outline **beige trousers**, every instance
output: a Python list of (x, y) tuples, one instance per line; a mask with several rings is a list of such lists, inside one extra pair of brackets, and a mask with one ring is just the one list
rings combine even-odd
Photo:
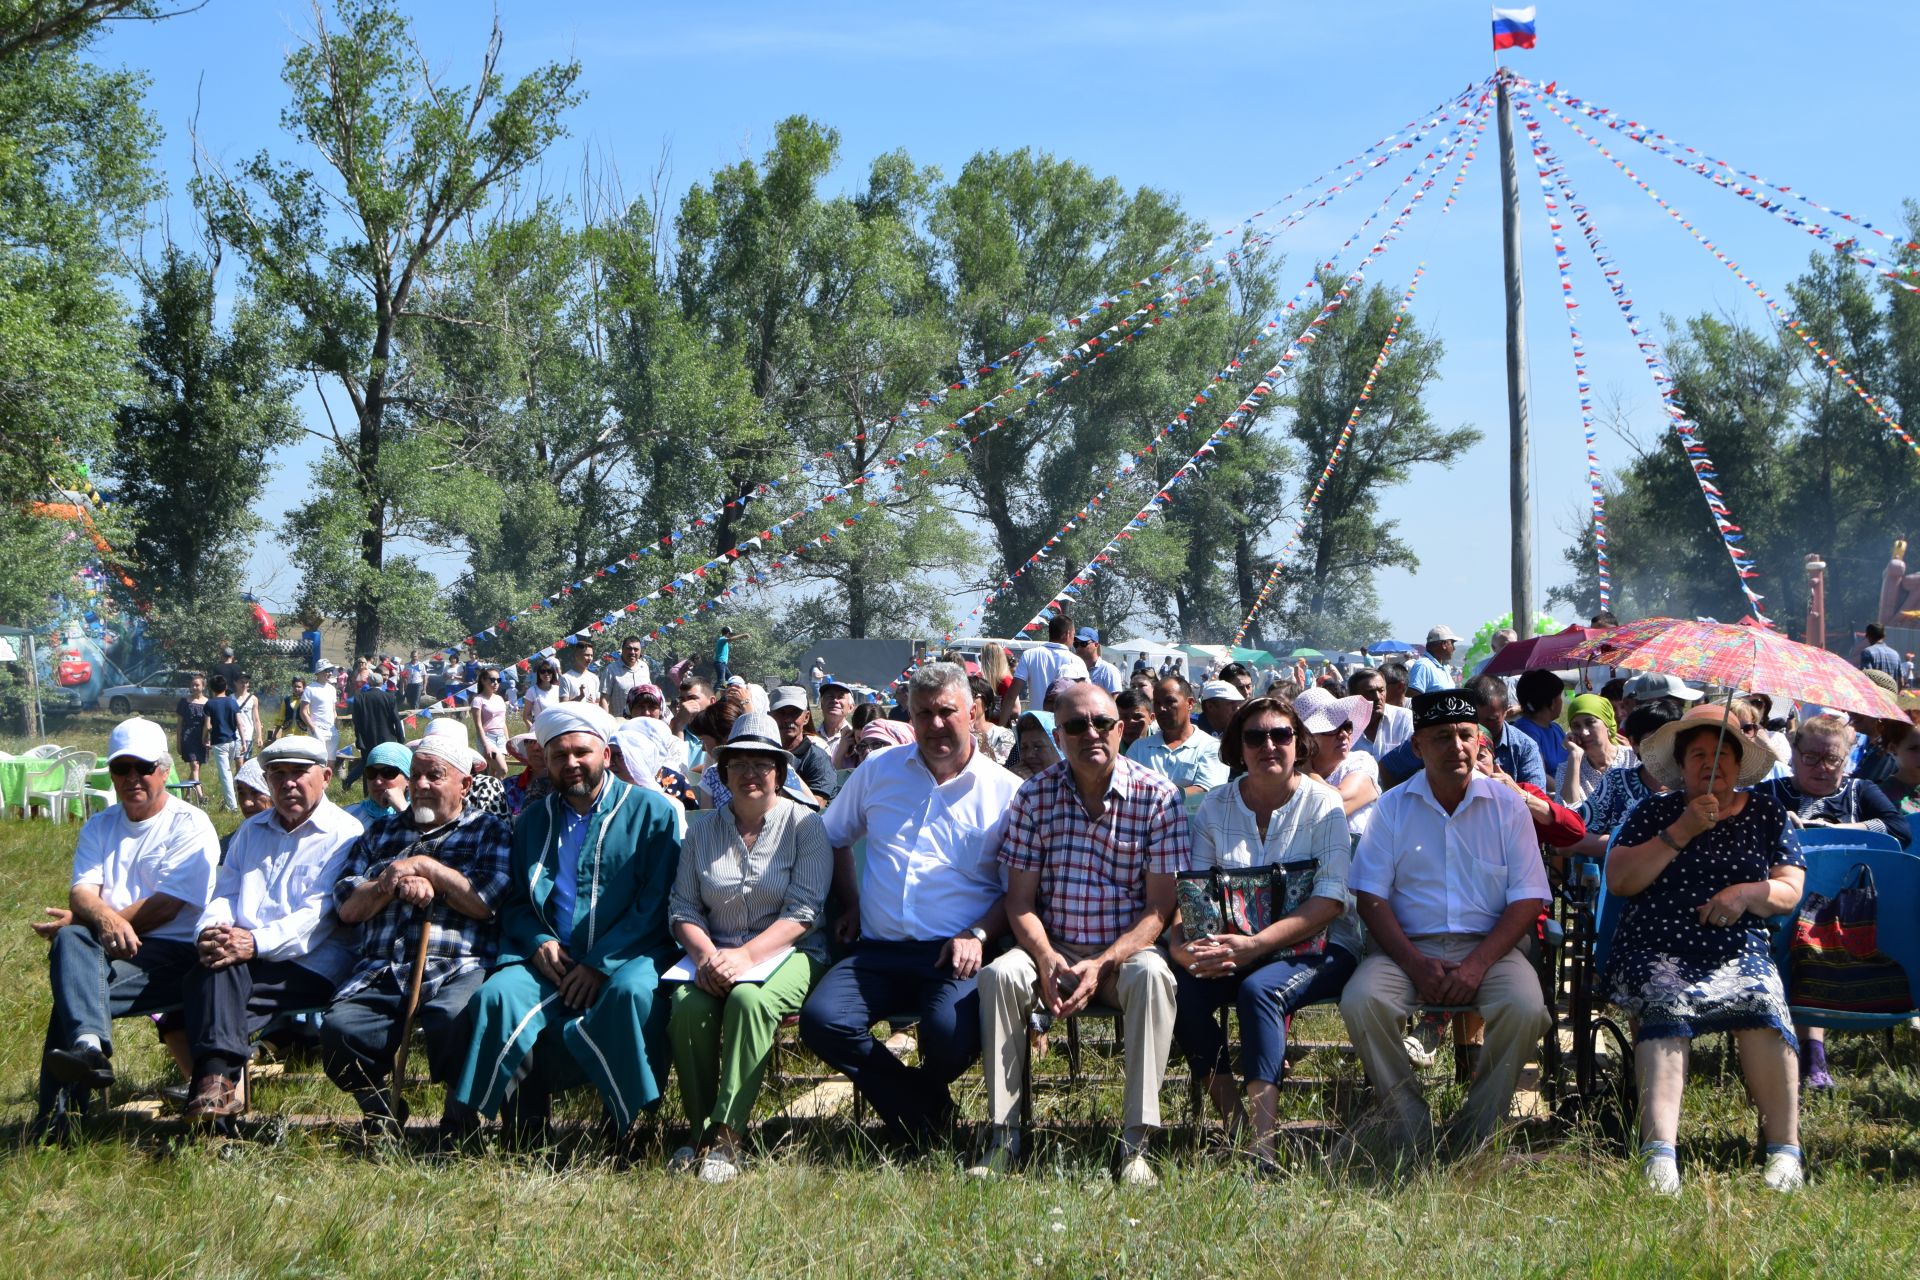
[[(1160, 1091), (1169, 1056), (1175, 1012), (1175, 979), (1165, 954), (1156, 946), (1136, 952), (1103, 982), (1094, 1002), (1119, 1008), (1124, 1016), (1125, 1128), (1160, 1127)], [(996, 1125), (1016, 1125), (1027, 1081), (1024, 1076), (1028, 1015), (1040, 1007), (1038, 970), (1032, 956), (1016, 946), (981, 970), (978, 981), (983, 1042), (983, 1072), (988, 1093), (989, 1120)], [(1098, 953), (1099, 949), (1055, 942), (1058, 953), (1075, 963)]]
[[(1380, 1117), (1401, 1126), (1404, 1140), (1411, 1144), (1423, 1138), (1431, 1119), (1404, 1045), (1405, 1025), (1420, 1003), (1411, 978), (1389, 955), (1376, 951), (1366, 956), (1345, 988), (1340, 1002), (1343, 1019), (1373, 1087)], [(1454, 1122), (1456, 1137), (1476, 1142), (1487, 1140), (1506, 1120), (1519, 1072), (1532, 1055), (1550, 1023), (1537, 974), (1524, 952), (1517, 947), (1490, 966), (1473, 1005), (1487, 1023), (1479, 1069), (1461, 1113)], [(1482, 940), (1474, 935), (1434, 935), (1409, 939), (1420, 953), (1452, 962), (1464, 959)]]

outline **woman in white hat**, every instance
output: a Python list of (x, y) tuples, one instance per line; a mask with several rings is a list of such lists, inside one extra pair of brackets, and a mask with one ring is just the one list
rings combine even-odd
[(1798, 1130), (1797, 1045), (1781, 976), (1773, 962), (1766, 919), (1794, 910), (1804, 889), (1804, 863), (1781, 803), (1767, 795), (1741, 790), (1763, 780), (1773, 765), (1772, 753), (1745, 735), (1725, 707), (1703, 705), (1660, 727), (1641, 742), (1642, 765), (1669, 791), (1642, 799), (1621, 825), (1606, 861), (1607, 891), (1626, 899), (1601, 979), (1610, 1000), (1631, 1015), (1635, 1038), (1635, 1071), (1640, 1093), (1643, 1175), (1649, 1190), (1677, 1194), (1680, 1182), (1674, 1147), (1691, 1041), (1702, 1033), (1733, 1032), (1750, 1095), (1757, 1103), (1767, 1148), (1766, 1184), (1780, 1191), (1796, 1189), (1802, 1180)]
[(1297, 694), (1292, 704), (1312, 738), (1309, 752), (1304, 754), (1311, 774), (1340, 793), (1351, 838), (1358, 840), (1370, 822), (1372, 807), (1381, 795), (1378, 765), (1373, 755), (1351, 749), (1369, 722), (1373, 705), (1365, 696), (1335, 697), (1329, 690), (1316, 685)]
[(736, 719), (728, 739), (715, 753), (729, 799), (716, 810), (694, 815), (688, 828), (669, 905), (669, 924), (694, 969), (694, 980), (674, 985), (669, 1032), (680, 1092), (697, 1144), (674, 1153), (673, 1167), (697, 1170), (702, 1181), (725, 1182), (737, 1176), (743, 1163), (741, 1146), (781, 1020), (797, 1012), (827, 960), (819, 919), (832, 876), (832, 851), (818, 815), (781, 793), (794, 766), (771, 716), (750, 712)]

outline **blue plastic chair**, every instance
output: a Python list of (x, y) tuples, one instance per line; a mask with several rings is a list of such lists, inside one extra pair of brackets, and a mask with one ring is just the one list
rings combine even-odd
[[(1817, 843), (1803, 846), (1807, 864), (1806, 892), (1833, 896), (1849, 883), (1857, 866), (1864, 864), (1871, 870), (1880, 901), (1876, 935), (1879, 949), (1902, 966), (1912, 986), (1920, 981), (1920, 856), (1861, 840), (1847, 844)], [(1920, 1008), (1894, 1013), (1855, 1013), (1790, 1005), (1796, 1025), (1849, 1030), (1871, 1030), (1897, 1027), (1920, 1013)], [(1790, 947), (1794, 912), (1778, 917), (1773, 932), (1774, 956), (1791, 992)], [(1873, 837), (1876, 833), (1851, 832), (1855, 836)]]
[(1857, 829), (1809, 827), (1801, 829), (1795, 833), (1803, 850), (1827, 847), (1841, 847), (1896, 852), (1902, 852), (1906, 849), (1897, 839), (1887, 833), (1866, 831)]

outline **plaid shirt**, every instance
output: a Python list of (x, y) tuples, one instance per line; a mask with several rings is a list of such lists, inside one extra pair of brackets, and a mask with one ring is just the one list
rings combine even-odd
[[(378, 877), (392, 861), (412, 856), (428, 856), (466, 877), (473, 892), (492, 908), (509, 885), (510, 828), (504, 818), (469, 806), (451, 825), (423, 833), (406, 812), (375, 821), (354, 844), (344, 872), (333, 893), (337, 908), (363, 884)], [(408, 983), (421, 920), (419, 910), (396, 900), (360, 925), (356, 966), (335, 997), (346, 998), (389, 973), (403, 991)], [(435, 902), (422, 990), (424, 999), (451, 977), (492, 963), (498, 949), (497, 919), (477, 920)]]
[(1116, 758), (1103, 815), (1096, 821), (1088, 816), (1066, 762), (1057, 762), (1027, 781), (1015, 796), (998, 858), (1010, 871), (1039, 871), (1037, 911), (1048, 932), (1060, 941), (1087, 947), (1106, 947), (1135, 925), (1145, 911), (1147, 874), (1174, 874), (1191, 864), (1191, 835), (1180, 789), (1150, 768), (1124, 757)]

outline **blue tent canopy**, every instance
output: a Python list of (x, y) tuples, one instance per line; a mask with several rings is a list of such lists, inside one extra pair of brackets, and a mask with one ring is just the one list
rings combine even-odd
[(1389, 639), (1378, 641), (1368, 648), (1367, 653), (1374, 655), (1409, 653), (1415, 651), (1415, 646), (1407, 642)]

